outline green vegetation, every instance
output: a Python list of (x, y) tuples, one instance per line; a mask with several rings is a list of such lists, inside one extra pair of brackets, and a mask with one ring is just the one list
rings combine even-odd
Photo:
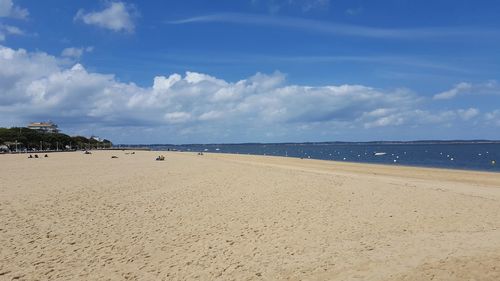
[(108, 140), (99, 141), (94, 139), (81, 136), (76, 136), (72, 137), (61, 133), (47, 133), (38, 131), (33, 129), (13, 127), (14, 128), (0, 128), (0, 145), (7, 145), (11, 151), (16, 151), (16, 142), (18, 151), (30, 150), (38, 150), (41, 148), (44, 150), (63, 150), (84, 149), (107, 148), (111, 147), (112, 143)]

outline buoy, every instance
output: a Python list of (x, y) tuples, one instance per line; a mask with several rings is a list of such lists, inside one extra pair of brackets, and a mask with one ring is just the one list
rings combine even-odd
[(493, 165), (497, 164), (496, 163), (496, 160), (492, 160), (491, 163)]
[(392, 161), (395, 163), (398, 161), (395, 159)]
[(449, 159), (452, 161), (455, 159), (453, 158)]

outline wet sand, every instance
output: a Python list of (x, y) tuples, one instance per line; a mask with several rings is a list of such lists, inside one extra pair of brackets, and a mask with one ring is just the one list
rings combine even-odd
[(153, 161), (159, 153), (139, 151), (133, 155), (120, 151), (100, 151), (87, 156), (82, 153), (52, 153), (49, 158), (27, 159), (27, 155), (0, 155), (0, 280), (500, 280), (500, 174), (492, 173), (371, 165), (275, 157), (214, 154), (166, 153), (166, 161)]

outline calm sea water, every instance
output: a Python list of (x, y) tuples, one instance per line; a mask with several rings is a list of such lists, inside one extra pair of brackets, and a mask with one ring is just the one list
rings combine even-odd
[[(266, 155), (341, 161), (395, 165), (447, 168), (500, 172), (500, 144), (451, 144), (444, 144), (220, 144), (198, 145), (161, 145), (149, 146), (153, 150), (165, 150), (172, 149), (183, 151), (244, 154)], [(376, 152), (382, 152), (386, 155), (375, 155)]]

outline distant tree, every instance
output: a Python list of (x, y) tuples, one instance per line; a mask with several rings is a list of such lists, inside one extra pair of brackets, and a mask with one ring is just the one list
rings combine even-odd
[(98, 147), (109, 147), (113, 144), (108, 140), (99, 141), (94, 139), (78, 136), (71, 137), (65, 134), (59, 133), (47, 133), (27, 128), (14, 127), (12, 128), (0, 128), (0, 144), (9, 144), (11, 150), (15, 149), (15, 144), (17, 141), (18, 149), (26, 149), (30, 150), (34, 148), (39, 149), (41, 144), (44, 149), (54, 149), (58, 148), (63, 151), (66, 147), (70, 147), (80, 149), (88, 149)]

